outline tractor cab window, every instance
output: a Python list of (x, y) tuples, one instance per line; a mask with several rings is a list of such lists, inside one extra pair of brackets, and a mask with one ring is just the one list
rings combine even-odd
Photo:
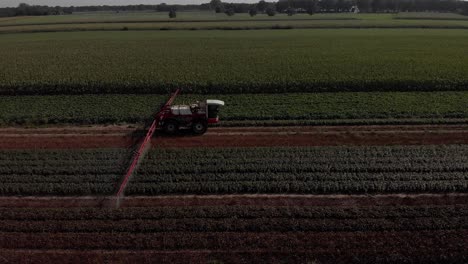
[(218, 105), (208, 105), (208, 118), (216, 118), (218, 117), (219, 107)]

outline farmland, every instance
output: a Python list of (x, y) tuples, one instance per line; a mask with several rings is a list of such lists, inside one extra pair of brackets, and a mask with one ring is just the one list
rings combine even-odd
[[(468, 52), (468, 21), (465, 16), (440, 13), (278, 15), (274, 17), (182, 12), (173, 20), (167, 19), (167, 13), (141, 12), (137, 13), (87, 13), (59, 16), (0, 18), (0, 216), (0, 263), (382, 263), (468, 263), (468, 257)], [(171, 137), (157, 130), (120, 200), (115, 195), (137, 146), (157, 110), (174, 88), (183, 88), (175, 104), (187, 104), (198, 100), (217, 99), (227, 102), (220, 112), (221, 122), (200, 137), (181, 132)]]
[(293, 29), (342, 28), (420, 28), (443, 29), (468, 29), (468, 21), (465, 16), (449, 13), (413, 13), (385, 14), (354, 14), (350, 13), (328, 14), (299, 14), (292, 16), (281, 14), (271, 17), (264, 14), (252, 17), (247, 14), (237, 14), (231, 17), (210, 12), (179, 12), (176, 19), (169, 19), (167, 12), (125, 12), (121, 13), (109, 12), (100, 13), (78, 13), (73, 15), (59, 16), (33, 17), (0, 18), (0, 33), (60, 32), (73, 31), (106, 31), (129, 30), (245, 30), (272, 29)]
[[(232, 95), (182, 95), (177, 101), (181, 103), (194, 101), (206, 98), (217, 98), (230, 103), (221, 111), (221, 116), (224, 121), (221, 125), (252, 125), (266, 123), (273, 125), (290, 124), (327, 124), (333, 121), (337, 124), (342, 123), (384, 123), (413, 122), (440, 123), (461, 122), (468, 118), (468, 92), (389, 92), (359, 93), (355, 92), (331, 93), (257, 94), (244, 95), (240, 94)], [(89, 124), (142, 123), (151, 118), (151, 114), (164, 101), (166, 96), (158, 95), (62, 95), (58, 96), (5, 96), (0, 98), (0, 124), (7, 125)]]
[(465, 50), (468, 40), (468, 33), (464, 30), (428, 30), (423, 29), (375, 30), (338, 29), (334, 30), (241, 31), (111, 32), (17, 34), (2, 35), (0, 42), (1, 48), (0, 95), (78, 94), (84, 93), (164, 94), (176, 87), (185, 87), (184, 93), (212, 94), (310, 92), (374, 91), (464, 91), (467, 86), (468, 59)]
[[(462, 192), (468, 189), (467, 175), (468, 169), (468, 148), (461, 146), (431, 147), (431, 146), (417, 147), (345, 147), (299, 148), (244, 148), (161, 150), (151, 151), (143, 162), (127, 190), (127, 195), (207, 194), (262, 193), (323, 194), (399, 193), (426, 192), (434, 193), (447, 192)], [(3, 183), (0, 190), (1, 195), (111, 195), (120, 177), (124, 172), (127, 154), (121, 150), (89, 150), (83, 151), (56, 150), (52, 151), (1, 151), (1, 174), (0, 178)], [(177, 159), (178, 166), (173, 166)]]
[[(154, 141), (155, 148), (148, 153), (131, 182), (119, 209), (112, 209), (114, 202), (111, 198), (130, 152), (128, 148), (70, 149), (34, 149), (32, 144), (29, 148), (0, 151), (2, 185), (0, 203), (0, 256), (9, 261), (27, 259), (91, 263), (98, 260), (151, 262), (155, 259), (164, 262), (188, 262), (205, 263), (211, 261), (241, 262), (262, 261), (300, 263), (304, 261), (373, 263), (377, 262), (418, 261), (436, 263), (442, 260), (453, 262), (465, 262), (467, 203), (467, 179), (468, 149), (465, 145), (364, 146), (278, 147), (227, 147), (205, 148), (186, 146), (176, 138), (159, 138)], [(49, 135), (40, 133), (52, 133), (47, 129), (38, 129), (43, 141)], [(160, 144), (168, 140), (178, 142), (179, 146)], [(208, 135), (208, 141), (214, 140), (214, 135)], [(17, 137), (17, 143), (24, 141)]]
[[(171, 207), (170, 203), (157, 209), (141, 207), (126, 207), (116, 211), (91, 208), (70, 208), (66, 209), (52, 208), (22, 208), (2, 210), (1, 219), (1, 256), (10, 260), (19, 260), (25, 257), (39, 261), (74, 261), (78, 259), (83, 263), (91, 263), (96, 260), (150, 262), (155, 259), (165, 262), (189, 262), (204, 263), (212, 261), (245, 262), (267, 261), (271, 262), (286, 261), (290, 263), (300, 263), (304, 261), (373, 263), (415, 260), (428, 263), (436, 263), (440, 261), (463, 262), (466, 239), (466, 204), (451, 205), (442, 207), (431, 202), (425, 205), (413, 206), (382, 206), (350, 209), (339, 207), (306, 206), (277, 207), (225, 205), (221, 206), (210, 205), (202, 200), (200, 207)], [(343, 250), (337, 260), (336, 249)], [(315, 202), (312, 198), (305, 202)], [(278, 200), (271, 196), (270, 201)], [(291, 256), (290, 251), (298, 252)]]

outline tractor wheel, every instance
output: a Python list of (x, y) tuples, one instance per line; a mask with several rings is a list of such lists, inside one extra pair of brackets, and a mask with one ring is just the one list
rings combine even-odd
[(170, 134), (174, 134), (179, 130), (179, 126), (177, 122), (172, 120), (168, 120), (170, 121), (164, 122), (163, 129), (165, 133)]
[(192, 128), (192, 132), (197, 135), (201, 135), (205, 133), (207, 130), (207, 123), (202, 121), (197, 121), (193, 123)]

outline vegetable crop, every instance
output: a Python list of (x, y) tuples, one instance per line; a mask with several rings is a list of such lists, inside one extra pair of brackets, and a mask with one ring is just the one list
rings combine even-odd
[[(223, 95), (181, 95), (175, 103), (187, 103), (208, 98), (224, 100), (227, 105), (220, 110), (221, 125), (253, 125), (266, 123), (273, 124), (293, 123), (302, 124), (319, 124), (329, 122), (337, 124), (349, 122), (380, 123), (404, 122), (397, 120), (410, 119), (414, 122), (425, 119), (429, 122), (450, 122), (450, 120), (468, 118), (468, 92), (380, 92), (370, 93), (345, 92), (341, 93), (321, 93), (275, 94)], [(141, 123), (151, 118), (162, 102), (167, 101), (167, 95), (83, 95), (79, 96), (6, 96), (0, 98), (0, 125), (41, 125), (66, 123), (75, 124)]]
[[(416, 147), (320, 147), (205, 149), (162, 149), (152, 150), (142, 162), (127, 189), (127, 195), (196, 194), (263, 193), (297, 193), (306, 194), (329, 193), (386, 193), (465, 192), (468, 187), (468, 149), (464, 146), (420, 146)], [(128, 154), (125, 150), (112, 150), (62, 151), (0, 151), (0, 179), (3, 183), (0, 187), (0, 193), (4, 195), (66, 195), (85, 194), (103, 195), (112, 194), (125, 171)]]
[(106, 32), (15, 34), (2, 36), (0, 40), (0, 69), (0, 95), (80, 94), (87, 93), (99, 94), (108, 93), (135, 94), (165, 94), (177, 87), (185, 87), (185, 93), (211, 94), (242, 93), (331, 92), (356, 91), (464, 91), (468, 85), (468, 59), (465, 51), (468, 41), (468, 33), (464, 30), (440, 30), (402, 29), (396, 30), (339, 29), (335, 30), (244, 31), (157, 32)]

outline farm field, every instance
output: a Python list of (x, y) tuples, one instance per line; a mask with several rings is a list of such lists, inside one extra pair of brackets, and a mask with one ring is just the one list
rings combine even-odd
[(134, 23), (167, 22), (214, 22), (257, 21), (293, 21), (297, 20), (301, 21), (330, 20), (349, 20), (376, 21), (390, 21), (398, 19), (406, 19), (410, 20), (414, 19), (433, 20), (467, 20), (467, 16), (451, 13), (421, 12), (403, 12), (395, 14), (386, 14), (382, 13), (378, 14), (364, 13), (357, 14), (351, 13), (318, 13), (313, 15), (303, 14), (296, 14), (292, 17), (285, 14), (277, 14), (272, 17), (262, 14), (252, 17), (245, 13), (236, 14), (235, 16), (228, 16), (223, 13), (203, 12), (199, 11), (197, 12), (178, 12), (176, 18), (170, 19), (167, 12), (78, 12), (70, 15), (50, 16), (34, 16), (12, 17), (0, 18), (0, 26), (36, 25), (59, 24), (125, 23), (126, 22)]
[[(345, 124), (353, 123), (357, 124), (432, 123), (462, 123), (468, 120), (468, 92), (385, 92), (363, 93), (354, 92), (332, 93), (308, 93), (229, 95), (181, 95), (175, 103), (191, 102), (208, 98), (215, 98), (229, 102), (223, 109), (220, 114), (223, 121), (222, 126), (280, 125)], [(164, 100), (167, 96), (159, 95), (59, 95), (57, 96), (4, 96), (0, 98), (0, 124), (4, 126), (19, 125), (43, 125), (71, 124), (80, 125), (125, 123), (129, 124), (144, 123)]]
[[(207, 21), (211, 22), (230, 21), (261, 21), (265, 20), (269, 21), (276, 20), (337, 20), (343, 19), (345, 20), (362, 19), (383, 19), (387, 20), (392, 18), (392, 15), (385, 15), (377, 16), (370, 14), (353, 14), (349, 13), (331, 14), (316, 14), (314, 15), (298, 14), (294, 16), (288, 16), (285, 14), (278, 14), (274, 17), (270, 17), (266, 15), (260, 15), (253, 17), (247, 14), (236, 14), (236, 16), (228, 16), (223, 13), (205, 12), (197, 11), (199, 12), (178, 12), (178, 18), (170, 19), (167, 12), (122, 12), (118, 13), (114, 12), (79, 12), (70, 15), (52, 16), (30, 16), (18, 17), (0, 18), (0, 26), (29, 25), (55, 24), (105, 23), (136, 22), (198, 22)], [(415, 16), (422, 16), (418, 13), (414, 13)], [(450, 14), (449, 18), (454, 16)]]
[[(112, 197), (131, 149), (107, 147), (83, 149), (82, 146), (59, 150), (54, 144), (42, 149), (19, 144), (34, 133), (42, 143), (48, 138), (68, 136), (74, 133), (84, 136), (105, 133), (98, 138), (135, 131), (127, 127), (98, 128), (41, 128), (33, 129), (4, 128), (1, 132), (3, 140), (12, 131), (16, 132), (9, 150), (2, 146), (0, 152), (0, 177), (2, 184), (0, 201), (0, 257), (9, 262), (28, 259), (34, 262), (50, 261), (92, 263), (98, 261), (231, 262), (271, 261), (271, 262), (303, 263), (305, 260), (319, 263), (420, 261), (436, 264), (442, 260), (450, 262), (465, 262), (468, 146), (450, 144), (448, 135), (439, 135), (439, 142), (414, 142), (422, 136), (414, 133), (413, 126), (395, 127), (392, 133), (388, 126), (380, 127), (399, 138), (407, 130), (414, 146), (386, 146), (388, 141), (369, 146), (369, 134), (382, 141), (382, 133), (375, 126), (354, 128), (353, 131), (368, 132), (360, 142), (352, 135), (342, 142), (330, 141), (321, 146), (312, 146), (320, 134), (350, 133), (349, 127), (302, 127), (283, 142), (293, 143), (291, 139), (303, 136), (297, 132), (316, 132), (297, 146), (279, 147), (271, 140), (285, 134), (289, 129), (257, 127), (248, 129), (216, 128), (202, 137), (155, 138), (154, 149), (149, 152), (128, 188), (119, 209), (113, 209)], [(243, 143), (249, 135), (256, 140), (256, 145), (229, 147), (227, 137)], [(226, 139), (216, 148), (204, 148), (197, 139), (212, 142), (217, 137)], [(466, 134), (466, 126), (446, 127), (449, 134), (458, 131)], [(440, 126), (423, 126), (419, 128), (427, 136)], [(261, 138), (270, 143), (269, 147), (261, 147)], [(354, 146), (331, 146), (333, 142), (342, 145), (354, 143)], [(90, 141), (83, 136), (82, 143)]]
[(467, 86), (468, 58), (464, 51), (468, 43), (468, 30), (398, 29), (381, 30), (375, 29), (347, 29), (317, 30), (211, 31), (91, 32), (21, 34), (2, 35), (0, 42), (1, 48), (0, 95), (82, 94), (166, 94), (172, 89), (182, 87), (185, 93), (212, 94), (369, 91), (465, 91)]
[[(461, 15), (438, 13), (280, 15), (273, 17), (180, 12), (175, 20), (169, 20), (166, 13), (144, 12), (140, 13), (86, 13), (62, 16), (0, 18), (0, 74), (0, 263), (361, 263), (468, 263), (468, 52), (468, 19)], [(169, 136), (159, 131), (149, 140), (151, 148), (146, 149), (122, 196), (117, 199), (116, 194), (138, 145), (157, 111), (174, 88), (183, 88), (175, 104), (187, 104), (198, 100), (217, 99), (227, 102), (220, 112), (220, 122), (201, 137), (182, 132)]]
[[(267, 147), (261, 148), (167, 149), (158, 148), (148, 153), (127, 189), (126, 195), (151, 195), (186, 194), (194, 195), (215, 194), (269, 193), (278, 194), (346, 194), (377, 193), (437, 193), (466, 191), (468, 187), (468, 148), (461, 146), (447, 146), (438, 147), (431, 146), (353, 147)], [(129, 153), (122, 149), (89, 149), (84, 151), (70, 150), (20, 151), (8, 150), (0, 153), (2, 162), (0, 167), (2, 184), (0, 191), (0, 195), (112, 195), (119, 180), (125, 171)]]
[(0, 18), (0, 33), (56, 32), (65, 31), (141, 30), (215, 30), (272, 29), (315, 28), (423, 28), (468, 29), (468, 21), (465, 16), (448, 13), (410, 13), (388, 14), (353, 14), (349, 13), (333, 14), (297, 14), (291, 17), (284, 14), (278, 14), (273, 17), (262, 14), (252, 17), (247, 14), (237, 14), (231, 17), (210, 12), (179, 12), (177, 18), (169, 20), (167, 12), (126, 12), (118, 13), (103, 12), (99, 13), (79, 13), (71, 15), (35, 17)]
[[(100, 208), (28, 208), (2, 209), (1, 219), (0, 256), (5, 260), (19, 261), (25, 258), (39, 262), (48, 261), (92, 263), (96, 261), (123, 262), (151, 262), (155, 260), (174, 263), (243, 262), (276, 262), (301, 263), (305, 260), (322, 263), (343, 262), (363, 263), (413, 261), (436, 263), (443, 261), (454, 263), (466, 261), (465, 249), (466, 245), (466, 197), (454, 197), (459, 204), (442, 204), (437, 199), (406, 198), (420, 205), (397, 206), (393, 205), (383, 205), (365, 206), (362, 199), (356, 199), (357, 204), (351, 208), (344, 206), (323, 206), (315, 204), (320, 198), (301, 198), (304, 205), (299, 205), (298, 200), (278, 197), (269, 197), (268, 201), (280, 203), (294, 202), (295, 206), (217, 205), (209, 199), (200, 199), (195, 206), (183, 206), (172, 204), (171, 200), (159, 199), (164, 205), (160, 207), (124, 207), (118, 210), (107, 210)], [(251, 198), (252, 203), (268, 197)], [(334, 200), (346, 203), (346, 199), (339, 198)], [(184, 197), (185, 202), (194, 201)]]
[[(353, 146), (333, 146), (329, 141), (320, 146), (312, 146), (315, 137), (331, 132), (322, 127), (316, 127), (314, 136), (294, 147), (258, 147), (265, 136), (272, 146), (272, 139), (289, 131), (278, 128), (270, 129), (258, 127), (247, 130), (218, 128), (199, 138), (211, 143), (218, 132), (220, 138), (234, 137), (237, 142), (245, 142), (242, 138), (252, 134), (257, 143), (248, 147), (220, 145), (215, 148), (204, 148), (202, 144), (193, 145), (193, 137), (154, 139), (154, 149), (149, 152), (130, 184), (118, 210), (113, 208), (114, 201), (112, 197), (130, 151), (129, 148), (73, 148), (58, 150), (56, 144), (40, 150), (35, 145), (19, 146), (31, 129), (16, 129), (16, 148), (0, 151), (0, 177), (2, 184), (0, 203), (0, 257), (10, 262), (27, 258), (34, 262), (59, 261), (90, 263), (98, 261), (135, 261), (148, 263), (157, 259), (164, 262), (243, 262), (260, 261), (298, 263), (313, 261), (321, 263), (382, 263), (400, 261), (419, 261), (429, 263), (466, 261), (466, 222), (468, 145), (451, 145), (446, 135), (439, 138), (446, 140), (429, 145), (415, 141), (421, 135), (413, 135), (413, 146), (385, 146), (389, 142), (381, 142), (375, 146), (368, 146), (368, 136)], [(54, 134), (59, 137), (74, 132), (82, 135), (103, 133), (101, 128), (77, 129), (43, 128), (33, 131), (43, 141)], [(131, 128), (112, 127), (107, 131), (110, 135), (130, 133)], [(411, 127), (394, 127), (399, 137), (406, 130), (412, 135)], [(382, 139), (374, 126), (353, 129), (375, 133)], [(332, 134), (341, 131), (349, 133), (348, 127), (333, 127)], [(419, 128), (430, 135), (437, 126)], [(450, 131), (468, 131), (461, 127), (451, 127)], [(352, 142), (356, 137), (351, 135), (347, 142)], [(306, 126), (301, 132), (312, 132)], [(302, 136), (294, 133), (289, 139)], [(12, 129), (2, 129), (3, 135)]]

